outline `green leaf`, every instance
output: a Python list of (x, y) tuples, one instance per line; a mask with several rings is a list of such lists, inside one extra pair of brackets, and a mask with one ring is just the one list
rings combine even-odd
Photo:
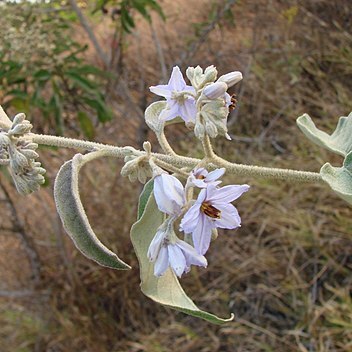
[(57, 210), (67, 233), (73, 241), (75, 245), (85, 256), (101, 265), (115, 269), (130, 269), (130, 266), (119, 259), (117, 255), (111, 251), (100, 242), (93, 231), (90, 225), (79, 196), (79, 172), (84, 163), (82, 154), (77, 154), (69, 161), (64, 164), (60, 169), (55, 181), (54, 188), (54, 193)]
[(137, 220), (139, 220), (143, 214), (148, 201), (151, 194), (153, 190), (154, 182), (154, 180), (150, 179), (145, 185), (143, 191), (140, 196), (138, 207), (138, 213)]
[(344, 116), (339, 119), (337, 126), (334, 132), (330, 135), (318, 129), (308, 114), (305, 114), (299, 117), (296, 122), (298, 126), (305, 135), (310, 140), (314, 143), (331, 151), (340, 155), (345, 156), (352, 151), (352, 111), (348, 117)]
[(85, 112), (81, 111), (77, 113), (77, 117), (79, 121), (80, 125), (81, 128), (85, 136), (89, 139), (93, 139), (95, 133), (93, 124), (89, 117)]
[[(233, 319), (233, 315), (228, 319), (222, 319), (212, 314), (200, 310), (186, 294), (182, 288), (177, 278), (170, 268), (164, 275), (159, 278), (153, 275), (154, 268), (154, 264), (149, 261), (147, 257), (147, 253), (150, 243), (158, 228), (164, 220), (164, 215), (158, 209), (153, 194), (150, 192), (151, 180), (146, 185), (140, 197), (139, 210), (139, 215), (143, 214), (136, 223), (132, 226), (131, 233), (131, 238), (140, 266), (141, 288), (142, 292), (149, 298), (158, 303), (182, 312), (205, 320), (212, 323), (221, 324), (231, 321)], [(151, 194), (145, 207), (144, 205), (148, 194)]]
[(343, 164), (343, 167), (334, 167), (329, 163), (324, 164), (321, 169), (320, 173), (324, 181), (327, 182), (335, 193), (350, 204), (352, 205), (352, 151), (346, 157)]

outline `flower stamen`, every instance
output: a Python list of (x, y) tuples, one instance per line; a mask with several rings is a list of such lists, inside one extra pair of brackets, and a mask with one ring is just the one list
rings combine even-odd
[(220, 219), (221, 217), (221, 211), (214, 207), (214, 206), (207, 202), (203, 202), (200, 209), (206, 215), (212, 218), (216, 219)]

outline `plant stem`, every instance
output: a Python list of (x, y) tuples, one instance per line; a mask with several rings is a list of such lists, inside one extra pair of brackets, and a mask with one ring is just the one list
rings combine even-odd
[[(296, 170), (265, 167), (232, 163), (217, 156), (212, 151), (212, 157), (207, 158), (208, 162), (207, 168), (214, 169), (218, 167), (225, 167), (228, 174), (238, 175), (262, 178), (286, 180), (292, 182), (323, 182), (319, 173)], [(120, 147), (87, 141), (47, 135), (29, 134), (34, 142), (39, 144), (67, 148), (82, 149), (90, 151), (105, 150), (107, 156), (123, 157), (131, 153), (129, 148)], [(169, 155), (157, 153), (152, 153), (152, 156), (156, 159), (176, 167), (180, 168), (184, 167), (193, 168), (202, 161), (200, 159), (192, 158), (176, 155)], [(137, 156), (147, 155), (145, 151), (135, 150), (133, 153)]]
[(208, 135), (206, 133), (205, 136), (203, 140), (202, 141), (203, 148), (205, 155), (206, 158), (210, 160), (216, 157), (212, 147), (210, 139)]

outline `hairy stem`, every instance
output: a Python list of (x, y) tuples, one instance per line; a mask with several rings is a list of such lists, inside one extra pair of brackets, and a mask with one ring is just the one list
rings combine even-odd
[(208, 137), (207, 133), (202, 141), (203, 148), (205, 155), (206, 158), (210, 160), (214, 158), (215, 156), (215, 154), (213, 150), (209, 136)]
[[(323, 182), (319, 173), (296, 170), (265, 167), (232, 163), (217, 156), (213, 152), (212, 157), (206, 159), (208, 162), (207, 168), (214, 169), (218, 167), (225, 167), (228, 175), (229, 174), (263, 178), (284, 180), (292, 182)], [(99, 143), (54, 136), (31, 134), (30, 136), (35, 143), (45, 145), (94, 151), (104, 149), (105, 156), (123, 157), (131, 153), (131, 148), (108, 145)], [(157, 153), (151, 153), (155, 159), (169, 164), (175, 167), (180, 168), (184, 167), (193, 168), (202, 161), (200, 159), (192, 158), (176, 155), (169, 155)], [(146, 151), (134, 150), (133, 155), (140, 156), (146, 155)]]
[(165, 135), (164, 131), (160, 131), (162, 132), (156, 134), (158, 141), (162, 149), (166, 154), (175, 156), (177, 155), (175, 151), (172, 148), (167, 140), (166, 136)]

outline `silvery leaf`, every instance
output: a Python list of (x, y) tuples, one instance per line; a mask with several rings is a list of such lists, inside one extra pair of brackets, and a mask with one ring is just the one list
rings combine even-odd
[(345, 156), (352, 151), (352, 112), (347, 116), (340, 117), (336, 128), (334, 132), (330, 135), (327, 133), (318, 129), (308, 114), (305, 114), (299, 117), (296, 122), (298, 126), (308, 139), (314, 143), (331, 151), (340, 155)]
[(55, 181), (54, 188), (54, 193), (56, 206), (64, 227), (67, 233), (73, 241), (75, 245), (85, 256), (101, 265), (115, 269), (130, 269), (130, 266), (119, 259), (117, 255), (110, 250), (101, 243), (93, 231), (90, 225), (79, 195), (79, 172), (84, 163), (82, 154), (77, 154), (69, 161), (64, 164), (60, 169)]
[(335, 193), (350, 204), (352, 205), (352, 151), (346, 157), (343, 164), (343, 167), (334, 167), (329, 163), (324, 164), (321, 169), (320, 173), (324, 181), (327, 182)]

